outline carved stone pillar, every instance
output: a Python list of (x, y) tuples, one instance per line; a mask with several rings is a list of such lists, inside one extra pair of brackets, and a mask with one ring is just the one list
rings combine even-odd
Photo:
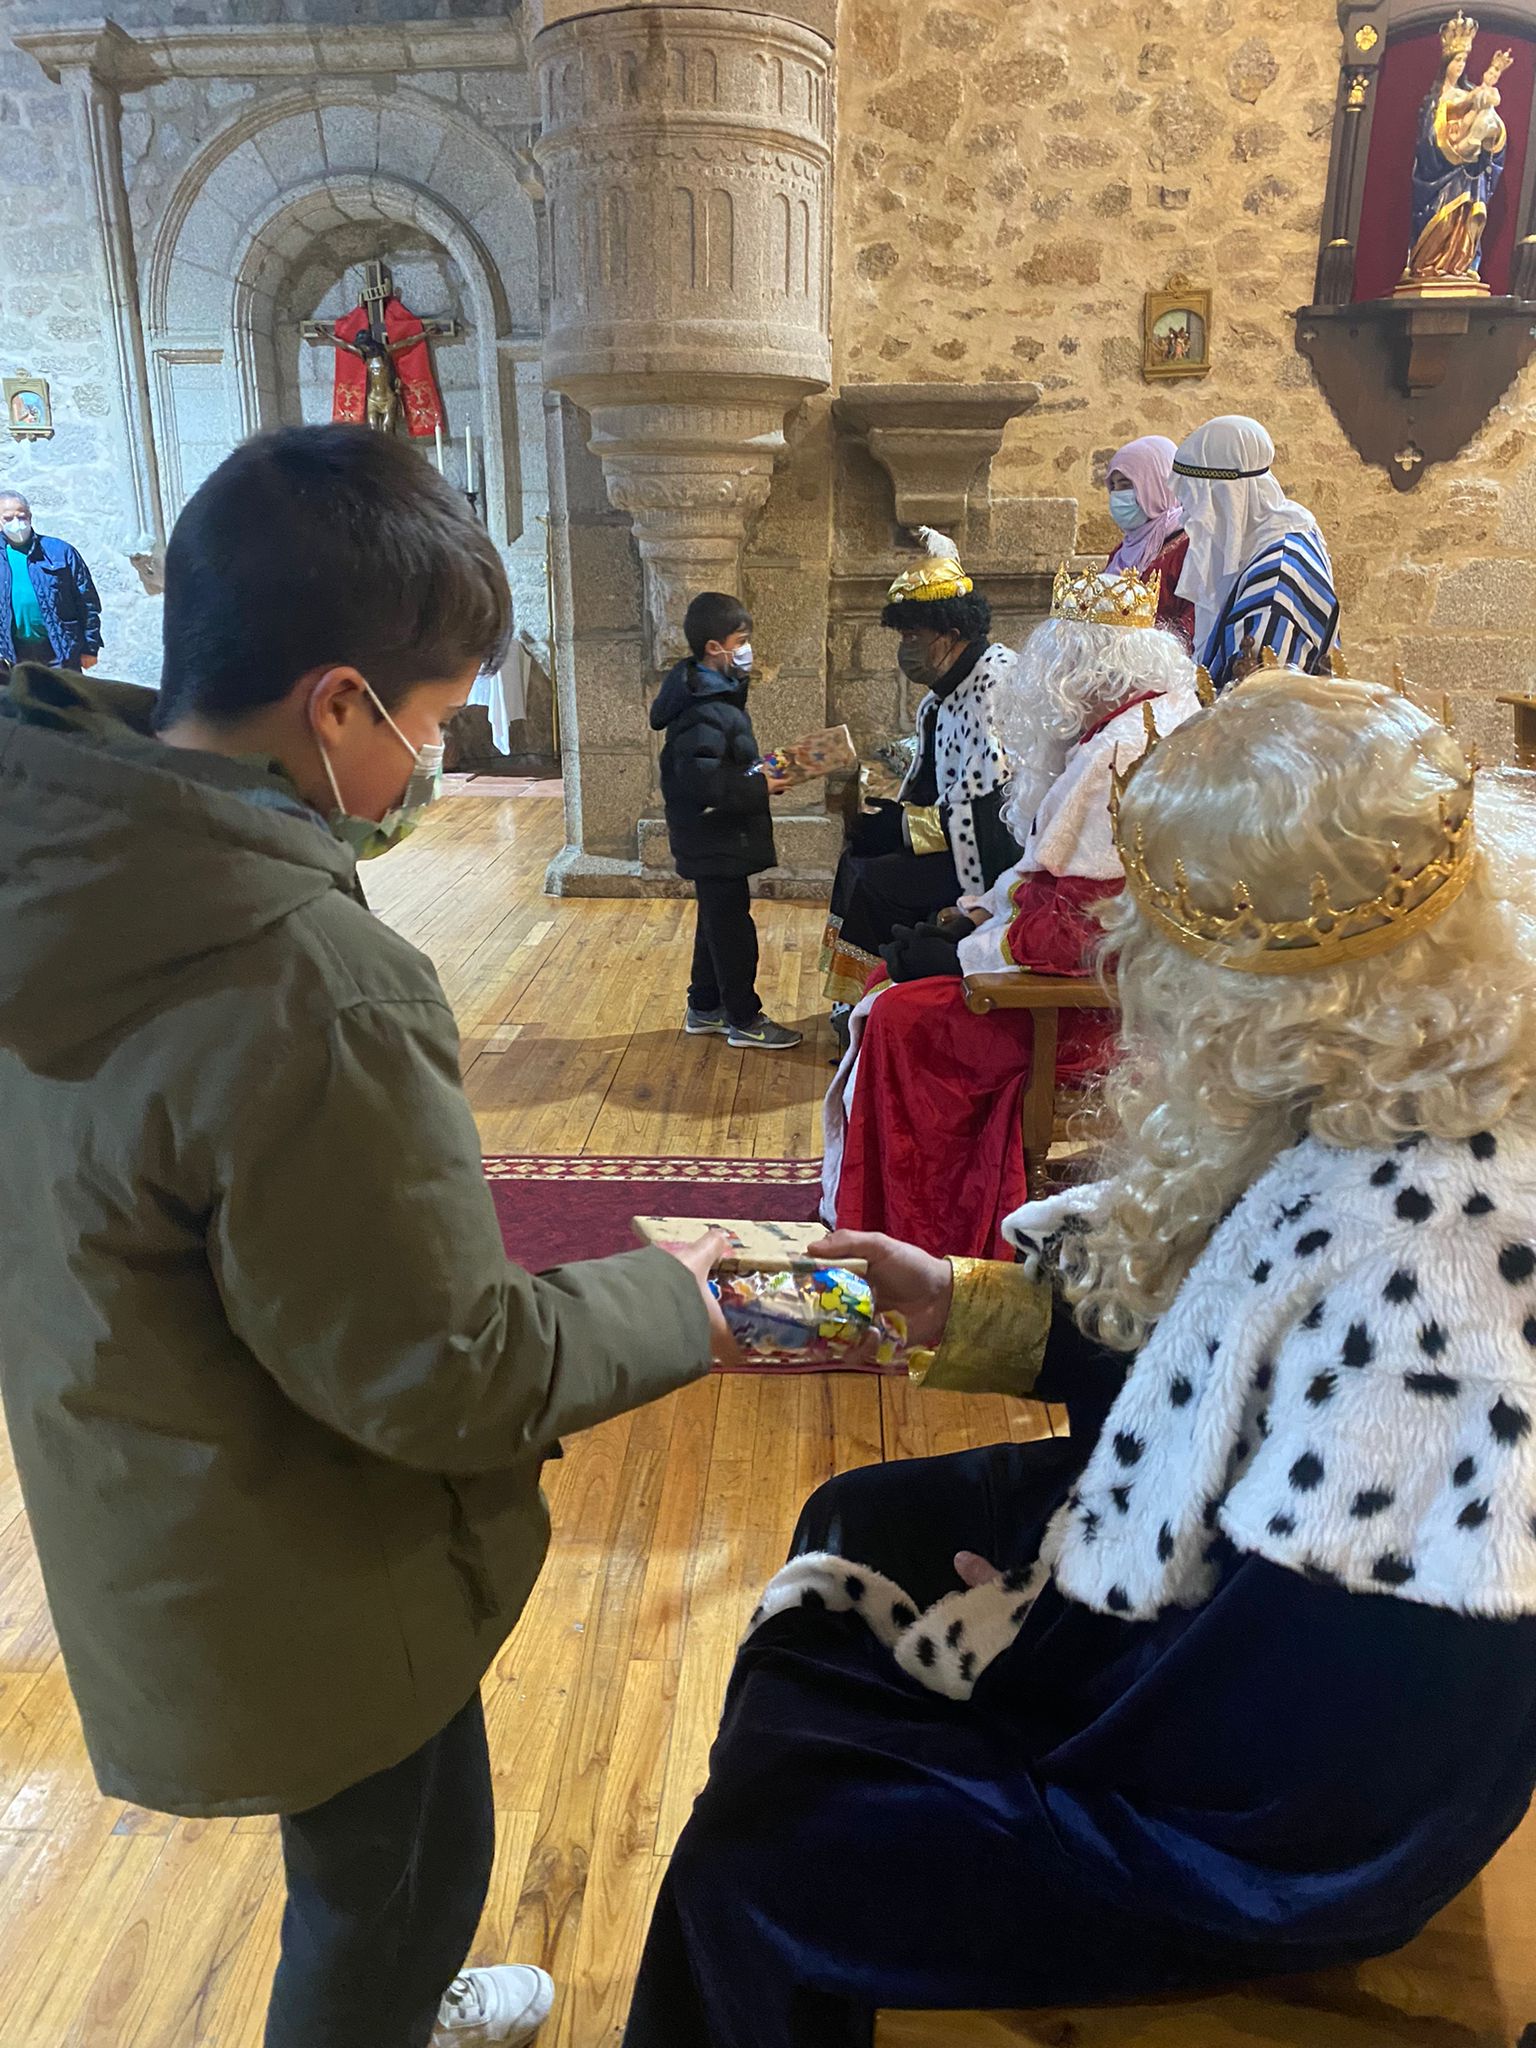
[(77, 163), (85, 168), (84, 188), (96, 237), (117, 373), (126, 485), (132, 495), (132, 523), (125, 550), (148, 590), (161, 588), (166, 531), (150, 403), (148, 371), (132, 225), (122, 157), (120, 89), (143, 85), (139, 47), (116, 23), (108, 21), (95, 29), (26, 39), (48, 78), (70, 88)]
[(678, 650), (682, 607), (691, 589), (736, 586), (745, 528), (766, 498), (788, 411), (830, 381), (830, 44), (812, 29), (776, 14), (687, 4), (633, 7), (566, 19), (545, 28), (534, 41), (542, 132), (535, 148), (549, 200), (550, 305), (544, 356), (546, 381), (586, 409), (612, 504), (631, 518), (644, 565), (650, 660), (659, 667)]

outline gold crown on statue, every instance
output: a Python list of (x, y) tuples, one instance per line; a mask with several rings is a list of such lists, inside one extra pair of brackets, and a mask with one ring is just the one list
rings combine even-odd
[[(1142, 826), (1129, 839), (1120, 819), (1123, 794), (1159, 740), (1150, 700), (1142, 706), (1148, 746), (1124, 773), (1113, 770), (1109, 814), (1129, 893), (1147, 919), (1178, 946), (1234, 971), (1262, 975), (1299, 974), (1384, 954), (1428, 927), (1458, 899), (1472, 874), (1476, 850), (1471, 791), (1479, 765), (1475, 748), (1468, 755), (1468, 801), (1461, 818), (1453, 818), (1453, 798), (1441, 797), (1439, 808), (1440, 845), (1432, 857), (1411, 874), (1405, 873), (1396, 847), (1386, 886), (1372, 898), (1342, 908), (1334, 905), (1324, 876), (1314, 876), (1307, 917), (1273, 920), (1258, 913), (1246, 883), (1239, 879), (1232, 884), (1230, 912), (1211, 912), (1193, 900), (1184, 862), (1174, 861), (1172, 889), (1157, 881), (1148, 870)], [(1441, 723), (1452, 730), (1447, 699)], [(1346, 674), (1341, 660), (1332, 664), (1335, 675)], [(1393, 682), (1406, 695), (1400, 669)]]
[(1063, 563), (1053, 584), (1051, 617), (1081, 623), (1136, 628), (1156, 626), (1161, 585), (1161, 571), (1144, 576), (1134, 569), (1116, 571), (1074, 572)]
[(1469, 54), (1479, 32), (1479, 22), (1459, 11), (1456, 15), (1442, 25), (1441, 32), (1441, 42), (1443, 55), (1448, 58), (1455, 55), (1465, 56)]
[(889, 588), (888, 601), (893, 604), (906, 601), (935, 602), (972, 593), (974, 584), (962, 567), (955, 541), (925, 525), (915, 530), (925, 552), (917, 564), (898, 575)]

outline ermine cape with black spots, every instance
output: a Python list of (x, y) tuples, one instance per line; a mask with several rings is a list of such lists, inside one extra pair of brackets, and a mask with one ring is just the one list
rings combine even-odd
[[(771, 1583), (750, 1627), (797, 1603), (858, 1610), (914, 1678), (953, 1698), (967, 1698), (978, 1674), (1011, 1640), (1048, 1575), (1068, 1598), (1132, 1621), (1206, 1601), (1232, 1548), (1335, 1585), (1491, 1618), (1536, 1612), (1536, 1126), (1512, 1121), (1462, 1142), (1410, 1139), (1390, 1150), (1337, 1150), (1309, 1137), (1274, 1161), (1220, 1225), (1137, 1359), (1078, 1485), (1052, 1519), (1033, 1567), (979, 1588), (957, 1591), (919, 1615), (901, 1590), (853, 1561), (820, 1554), (796, 1558)], [(1020, 1211), (1013, 1234), (1023, 1245), (1061, 1201)]]
[[(1013, 649), (996, 642), (987, 647), (967, 677), (947, 696), (925, 695), (917, 710), (916, 729), (921, 737), (930, 714), (935, 720), (933, 760), (940, 806), (947, 811), (949, 841), (962, 890), (978, 894), (986, 891), (991, 877), (986, 873), (972, 805), (1006, 786), (1011, 771), (1007, 753), (993, 726), (993, 692), (1010, 678), (1018, 657)], [(907, 800), (921, 772), (922, 748), (902, 784), (897, 796)]]

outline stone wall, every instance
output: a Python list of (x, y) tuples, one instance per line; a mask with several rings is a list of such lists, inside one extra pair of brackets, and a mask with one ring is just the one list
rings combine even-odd
[[(1011, 0), (843, 0), (840, 21), (836, 374), (844, 381), (1035, 379), (1044, 387), (1042, 405), (1013, 424), (992, 472), (994, 493), (1078, 498), (1080, 547), (1106, 550), (1114, 541), (1101, 494), (1107, 455), (1141, 431), (1179, 435), (1213, 413), (1251, 410), (1272, 427), (1282, 483), (1322, 518), (1335, 554), (1351, 666), (1365, 674), (1399, 660), (1424, 690), (1456, 692), (1466, 729), (1507, 754), (1510, 714), (1490, 701), (1496, 691), (1536, 689), (1536, 365), (1526, 372), (1465, 454), (1403, 495), (1355, 456), (1295, 349), (1290, 312), (1311, 300), (1340, 50), (1334, 0), (1063, 0), (1049, 10)], [(1215, 290), (1212, 374), (1204, 380), (1144, 382), (1141, 372), (1141, 295), (1180, 271)]]
[(87, 556), (102, 596), (109, 670), (151, 682), (159, 671), (158, 603), (149, 599), (128, 554), (134, 526), (132, 502), (124, 487), (124, 460), (110, 319), (105, 305), (83, 184), (86, 177), (69, 100), (10, 39), (18, 30), (72, 17), (73, 9), (0, 0), (0, 331), (6, 372), (45, 375), (51, 381), (56, 431), (51, 441), (17, 442), (0, 433), (0, 481), (28, 494), (40, 529), (75, 540)]

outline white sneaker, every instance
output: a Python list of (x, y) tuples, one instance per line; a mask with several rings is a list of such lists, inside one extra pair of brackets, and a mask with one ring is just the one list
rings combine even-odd
[(554, 1982), (544, 1970), (528, 1965), (504, 1965), (470, 1969), (455, 1979), (442, 2000), (432, 2048), (468, 2048), (468, 2044), (496, 2044), (496, 2048), (521, 2048), (532, 2040), (551, 2012), (554, 1998)]

